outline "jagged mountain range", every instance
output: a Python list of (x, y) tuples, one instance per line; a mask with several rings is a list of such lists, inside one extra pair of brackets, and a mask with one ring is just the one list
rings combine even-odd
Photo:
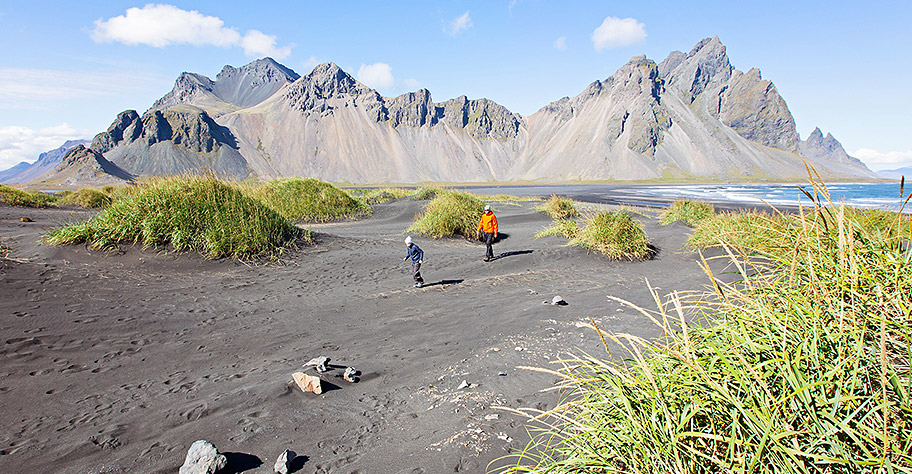
[(805, 141), (800, 140), (790, 111), (775, 87), (754, 68), (744, 73), (731, 66), (724, 45), (716, 37), (703, 40), (688, 53), (675, 51), (658, 64), (644, 56), (635, 57), (605, 80), (597, 80), (575, 97), (563, 97), (525, 118), (488, 99), (469, 99), (464, 96), (436, 103), (427, 89), (385, 98), (332, 63), (321, 64), (303, 77), (271, 59), (260, 59), (238, 69), (227, 65), (213, 80), (198, 74), (182, 73), (172, 90), (141, 115), (131, 109), (119, 114), (108, 130), (97, 135), (88, 149), (104, 158), (124, 176), (161, 175), (210, 169), (233, 179), (307, 176), (334, 182), (365, 183), (620, 180), (800, 180), (806, 176), (805, 162), (812, 164), (825, 179), (877, 179), (877, 175), (847, 153), (833, 137), (816, 130)]

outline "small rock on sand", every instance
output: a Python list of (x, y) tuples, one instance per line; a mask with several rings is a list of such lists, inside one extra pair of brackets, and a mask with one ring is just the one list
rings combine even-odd
[(33, 222), (33, 220), (31, 218), (27, 217), (20, 217), (20, 222)]
[(293, 461), (296, 456), (296, 452), (289, 450), (285, 450), (277, 459), (274, 465), (274, 469), (275, 473), (280, 474), (286, 474), (290, 471), (291, 465)]
[(471, 387), (470, 386), (470, 384), (465, 380), (463, 380), (457, 388), (457, 390), (460, 390)]
[(357, 376), (361, 373), (353, 367), (347, 367), (343, 375), (343, 379), (348, 382), (352, 383), (356, 383), (358, 380)]
[(304, 363), (304, 367), (308, 367), (312, 366), (316, 368), (317, 372), (322, 373), (327, 371), (328, 369), (327, 365), (331, 359), (328, 357), (323, 356), (319, 356), (312, 359), (305, 364)]
[(489, 415), (485, 415), (484, 419), (490, 421), (499, 419), (499, 415), (497, 414), (487, 414)]
[(321, 394), (322, 392), (321, 381), (319, 377), (307, 375), (302, 372), (296, 372), (292, 374), (292, 376), (295, 382), (305, 393), (310, 392), (317, 394)]
[(208, 441), (204, 440), (198, 440), (192, 444), (187, 454), (184, 462), (179, 470), (179, 474), (213, 474), (222, 469), (227, 465), (227, 458), (218, 452), (214, 445)]

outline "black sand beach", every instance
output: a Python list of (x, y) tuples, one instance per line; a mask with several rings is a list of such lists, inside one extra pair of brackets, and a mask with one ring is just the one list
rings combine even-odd
[[(275, 458), (286, 448), (299, 454), (292, 469), (302, 473), (408, 473), (479, 472), (507, 464), (529, 439), (523, 419), (497, 407), (553, 407), (562, 394), (547, 390), (556, 378), (517, 367), (544, 365), (571, 352), (606, 355), (597, 334), (584, 326), (592, 317), (604, 331), (658, 336), (658, 328), (637, 312), (608, 300), (610, 294), (649, 308), (655, 307), (646, 280), (661, 294), (704, 288), (709, 282), (699, 265), (699, 255), (684, 247), (690, 229), (678, 223), (661, 227), (652, 210), (638, 218), (659, 254), (647, 262), (614, 261), (578, 248), (557, 237), (533, 238), (551, 219), (533, 209), (535, 203), (495, 204), (502, 238), (495, 246), (496, 261), (483, 263), (484, 245), (459, 239), (432, 240), (412, 235), (425, 252), (425, 288), (412, 288), (408, 265), (403, 260), (405, 230), (425, 203), (406, 199), (376, 206), (367, 219), (311, 226), (318, 244), (283, 254), (279, 263), (248, 264), (232, 260), (207, 261), (196, 255), (178, 255), (127, 247), (117, 253), (89, 251), (82, 246), (54, 247), (38, 243), (46, 228), (92, 214), (81, 210), (15, 208), (0, 204), (0, 241), (13, 250), (0, 264), (0, 426), (0, 472), (131, 473), (174, 473), (194, 440), (207, 439), (229, 456), (229, 472), (271, 473)], [(326, 390), (318, 396), (289, 385), (291, 374), (316, 355), (330, 357), (334, 369), (322, 376)], [(360, 382), (351, 385), (340, 377), (346, 365), (362, 371)], [(542, 305), (557, 294), (569, 303), (565, 306)]]

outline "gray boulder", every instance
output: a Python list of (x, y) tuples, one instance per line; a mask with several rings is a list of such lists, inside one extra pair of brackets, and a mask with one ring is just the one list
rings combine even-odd
[(227, 458), (218, 452), (215, 446), (210, 442), (203, 440), (198, 440), (191, 445), (184, 462), (179, 471), (179, 474), (213, 474), (227, 466)]
[(277, 459), (274, 465), (274, 469), (275, 473), (280, 474), (289, 474), (293, 461), (296, 456), (296, 452), (289, 450), (285, 450)]

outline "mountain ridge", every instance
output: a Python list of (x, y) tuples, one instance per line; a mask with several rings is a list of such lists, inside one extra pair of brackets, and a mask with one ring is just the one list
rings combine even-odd
[(209, 169), (235, 179), (309, 176), (334, 182), (371, 183), (620, 180), (732, 180), (759, 181), (799, 179), (805, 175), (805, 160), (829, 179), (877, 179), (877, 175), (846, 154), (833, 136), (800, 139), (788, 106), (771, 81), (763, 79), (757, 67), (744, 72), (734, 69), (718, 36), (699, 41), (688, 54), (674, 50), (661, 63), (637, 55), (608, 78), (595, 81), (577, 95), (553, 101), (526, 118), (487, 98), (473, 99), (461, 96), (435, 104), (427, 88), (386, 98), (333, 63), (320, 64), (303, 77), (267, 57), (238, 68), (225, 66), (215, 80), (193, 73), (181, 73), (172, 89), (141, 116), (135, 111), (122, 112), (107, 131), (96, 136), (90, 147), (132, 175), (183, 173)]

